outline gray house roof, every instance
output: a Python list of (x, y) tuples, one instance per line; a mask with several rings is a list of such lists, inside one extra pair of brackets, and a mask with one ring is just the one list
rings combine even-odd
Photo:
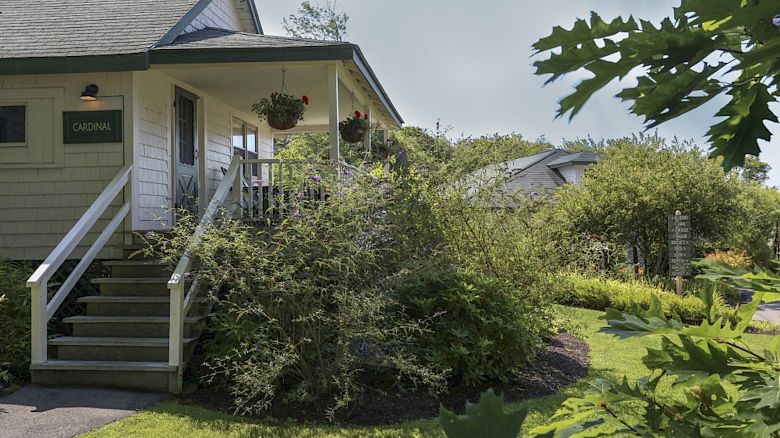
[(273, 49), (280, 48), (323, 47), (345, 46), (350, 48), (354, 46), (349, 43), (277, 36), (252, 34), (222, 29), (208, 28), (180, 35), (175, 40), (168, 44), (152, 50), (193, 50), (230, 49), (269, 48)]
[(183, 34), (184, 28), (214, 0), (0, 0), (0, 75), (43, 74), (148, 70), (151, 64), (242, 62), (344, 61), (353, 62), (397, 124), (401, 126), (404, 122), (357, 45), (313, 40), (264, 36), (253, 0), (247, 0), (258, 32), (254, 34), (209, 29)]
[(566, 184), (567, 180), (559, 170), (568, 166), (580, 164), (584, 165), (596, 163), (598, 156), (592, 152), (571, 153), (561, 149), (550, 149), (540, 153), (488, 166), (473, 172), (467, 180), (471, 185), (480, 185), (482, 181), (498, 181), (505, 179), (502, 183), (506, 192), (516, 192), (522, 190), (529, 192), (544, 192)]
[(113, 55), (142, 53), (158, 42), (190, 11), (198, 4), (200, 0), (134, 0), (130, 1), (104, 0), (0, 0), (0, 59)]
[(563, 156), (549, 163), (548, 166), (552, 169), (556, 169), (576, 165), (586, 165), (596, 163), (598, 160), (598, 156), (595, 152), (589, 151), (581, 151), (583, 152), (574, 153)]

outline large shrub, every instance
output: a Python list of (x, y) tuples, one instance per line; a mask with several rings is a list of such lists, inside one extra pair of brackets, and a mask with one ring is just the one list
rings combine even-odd
[(24, 378), (28, 376), (28, 372), (30, 357), (30, 291), (26, 286), (26, 281), (31, 273), (29, 267), (21, 263), (5, 260), (0, 260), (0, 373), (5, 369), (15, 376)]
[(518, 370), (529, 361), (543, 344), (543, 338), (547, 333), (546, 325), (539, 323), (545, 319), (545, 312), (523, 299), (525, 293), (516, 289), (510, 282), (471, 272), (442, 267), (427, 267), (405, 277), (399, 288), (399, 300), (408, 310), (408, 315), (417, 321), (431, 318), (430, 330), (425, 332), (419, 337), (418, 352), (426, 361), (452, 370), (454, 377), (473, 385), (488, 379), (505, 380), (515, 375)]
[[(212, 296), (216, 303), (212, 326), (214, 337), (206, 346), (207, 382), (227, 383), (239, 412), (257, 412), (282, 399), (295, 401), (330, 400), (328, 412), (331, 416), (354, 401), (363, 387), (362, 380), (368, 374), (381, 375), (385, 384), (396, 388), (421, 386), (441, 390), (444, 374), (436, 368), (420, 362), (411, 350), (418, 336), (427, 329), (424, 324), (404, 316), (388, 285), (400, 268), (394, 264), (404, 258), (392, 255), (395, 250), (393, 227), (386, 220), (386, 187), (367, 178), (336, 186), (326, 175), (311, 175), (311, 181), (332, 194), (327, 202), (298, 201), (291, 216), (279, 223), (254, 230), (232, 220), (222, 220), (209, 227), (194, 255), (200, 268), (192, 274), (212, 284)], [(161, 238), (153, 244), (169, 262), (175, 262), (190, 239), (192, 227), (186, 221), (175, 229), (172, 238)]]

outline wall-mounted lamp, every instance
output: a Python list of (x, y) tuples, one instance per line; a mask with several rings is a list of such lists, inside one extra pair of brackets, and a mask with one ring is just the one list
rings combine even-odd
[(89, 84), (81, 94), (80, 99), (84, 101), (96, 101), (99, 90), (98, 86), (94, 84)]

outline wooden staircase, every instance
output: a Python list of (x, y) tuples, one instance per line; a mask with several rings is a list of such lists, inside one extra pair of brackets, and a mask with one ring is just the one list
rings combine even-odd
[[(48, 361), (31, 365), (33, 383), (48, 385), (78, 385), (103, 386), (178, 393), (177, 384), (181, 372), (180, 367), (169, 365), (169, 349), (170, 291), (167, 285), (172, 271), (155, 261), (128, 257), (138, 249), (135, 245), (124, 248), (125, 259), (102, 262), (111, 269), (111, 277), (95, 279), (91, 281), (99, 288), (99, 295), (79, 298), (79, 302), (86, 305), (86, 315), (64, 318), (63, 322), (73, 325), (72, 336), (57, 336), (48, 340)], [(182, 370), (191, 356), (209, 310), (201, 299), (194, 302), (188, 317), (184, 319), (183, 358)]]

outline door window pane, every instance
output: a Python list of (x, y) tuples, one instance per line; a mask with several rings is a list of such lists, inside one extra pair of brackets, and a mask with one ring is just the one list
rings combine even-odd
[(194, 102), (189, 98), (182, 96), (180, 99), (180, 108), (181, 114), (179, 123), (180, 127), (179, 137), (180, 163), (188, 165), (194, 165), (195, 161), (195, 119)]
[(24, 143), (26, 131), (26, 107), (23, 105), (15, 105), (13, 106), (0, 106), (0, 143)]
[(257, 158), (258, 146), (257, 142), (258, 140), (258, 128), (250, 125), (246, 125), (246, 142), (248, 154), (251, 158)]
[(243, 121), (233, 118), (232, 140), (235, 154), (245, 158), (246, 154), (245, 150), (244, 125)]

